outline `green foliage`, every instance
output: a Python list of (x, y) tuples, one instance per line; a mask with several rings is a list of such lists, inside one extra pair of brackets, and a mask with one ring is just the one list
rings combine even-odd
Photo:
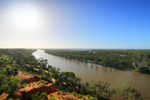
[(86, 100), (86, 98), (84, 96), (82, 99)]
[(150, 66), (148, 62), (142, 63), (144, 62), (137, 64), (138, 63), (134, 63), (132, 64), (135, 69), (137, 70), (135, 71), (146, 73), (150, 73)]
[(65, 89), (64, 88), (60, 82), (59, 84), (59, 89), (61, 90)]
[(8, 75), (16, 75), (18, 70), (18, 68), (14, 67), (7, 66), (6, 69), (7, 72), (5, 73)]
[(0, 52), (1, 53), (0, 60), (0, 94), (5, 93), (3, 92), (10, 94), (10, 96), (14, 94), (13, 93), (17, 88), (18, 83), (20, 83), (20, 79), (12, 77), (18, 74), (18, 69), (23, 70), (27, 72), (30, 71), (32, 71), (32, 67), (35, 66), (40, 65), (36, 59), (31, 55), (34, 50), (16, 49), (17, 50), (13, 49), (14, 50), (10, 49), (1, 49)]
[(3, 81), (6, 77), (6, 75), (4, 74), (0, 74), (0, 87)]
[(60, 95), (60, 93), (61, 92), (57, 91), (57, 94)]
[(64, 90), (64, 89), (70, 92), (73, 92), (73, 88), (76, 89), (74, 88), (79, 86), (78, 85), (81, 79), (75, 76), (76, 75), (72, 72), (61, 72), (58, 78), (59, 85), (59, 89)]
[(48, 93), (45, 92), (41, 93), (40, 97), (41, 95), (41, 99), (47, 100), (48, 98), (47, 99), (47, 94)]
[(44, 92), (40, 94), (38, 93), (40, 92), (37, 93), (33, 95), (32, 96), (32, 100), (48, 100), (47, 95), (47, 94), (48, 93)]
[(75, 96), (79, 95), (78, 94), (78, 93), (74, 91), (71, 93)]
[(110, 82), (101, 82), (101, 81), (97, 83), (93, 83), (93, 85), (89, 85), (88, 83), (82, 84), (80, 90), (82, 94), (89, 95), (96, 97), (100, 99), (110, 99), (112, 95), (116, 94), (116, 91), (114, 89), (110, 89)]
[(128, 86), (122, 86), (122, 87), (121, 91), (123, 96), (125, 100), (136, 100), (141, 99), (141, 95), (135, 88)]
[(140, 71), (140, 70), (137, 65), (136, 63), (131, 64), (133, 65), (133, 67), (137, 70), (135, 71)]
[(13, 98), (9, 98), (8, 100), (15, 100)]
[(56, 99), (52, 96), (47, 100), (58, 100)]
[(4, 92), (9, 94), (12, 95), (13, 93), (17, 88), (17, 86), (20, 81), (20, 79), (16, 78), (11, 78), (10, 81), (9, 81), (6, 83), (1, 85), (0, 90), (1, 94), (2, 93)]
[(94, 87), (93, 85), (91, 90), (93, 91), (91, 92), (98, 96), (100, 96), (107, 99), (110, 99), (111, 96), (117, 93), (116, 92), (113, 88), (111, 91), (110, 86), (110, 82), (105, 82), (107, 81), (103, 82), (99, 81), (101, 82), (94, 84)]
[(81, 99), (83, 96), (82, 94), (78, 94), (77, 97)]
[(47, 59), (39, 58), (38, 60), (40, 63), (42, 67), (46, 67), (48, 63)]
[(52, 77), (56, 79), (58, 79), (60, 74), (60, 69), (55, 67), (49, 67), (50, 72), (52, 73)]
[(39, 92), (33, 95), (32, 96), (32, 100), (40, 100), (40, 96)]
[[(10, 100), (14, 100), (14, 99), (12, 98), (7, 99)], [(21, 100), (19, 98), (17, 99), (15, 99), (16, 100)]]

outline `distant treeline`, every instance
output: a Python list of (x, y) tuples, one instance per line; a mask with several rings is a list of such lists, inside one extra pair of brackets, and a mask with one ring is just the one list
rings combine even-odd
[(150, 73), (150, 50), (88, 50), (84, 51), (68, 50), (45, 50), (45, 52), (54, 55), (64, 57), (68, 59), (74, 59), (83, 62), (88, 62), (98, 64), (102, 64), (100, 65), (107, 66), (117, 68), (125, 70), (134, 69), (139, 72), (146, 73)]

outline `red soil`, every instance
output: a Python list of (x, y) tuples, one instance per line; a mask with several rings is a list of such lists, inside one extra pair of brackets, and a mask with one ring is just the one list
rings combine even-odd
[(30, 74), (26, 74), (21, 71), (18, 71), (18, 74), (14, 77), (22, 79), (28, 79), (34, 76), (35, 75)]
[(18, 71), (18, 75), (14, 76), (23, 80), (25, 80), (26, 83), (29, 83), (39, 81), (41, 80), (39, 76), (34, 75), (30, 74), (25, 74), (21, 71)]
[[(52, 96), (58, 100), (74, 100), (72, 99), (77, 100), (83, 100), (85, 99), (81, 99), (71, 94), (67, 94), (60, 92), (60, 93), (59, 95), (56, 91), (55, 93), (50, 93), (52, 94), (48, 95), (48, 99), (52, 97), (50, 96)], [(85, 96), (86, 100), (91, 100), (86, 97), (88, 96)]]
[(0, 95), (0, 100), (6, 100), (9, 94), (3, 93), (4, 94)]
[(14, 93), (14, 97), (17, 98), (21, 98), (19, 99), (23, 98), (24, 95), (26, 98), (31, 98), (32, 94), (36, 94), (38, 91), (39, 93), (46, 92), (48, 94), (53, 93), (57, 91), (55, 87), (52, 83), (49, 83), (45, 84), (45, 82), (43, 86), (43, 83), (34, 82), (29, 84), (28, 83), (25, 87), (24, 85), (25, 88), (20, 89)]

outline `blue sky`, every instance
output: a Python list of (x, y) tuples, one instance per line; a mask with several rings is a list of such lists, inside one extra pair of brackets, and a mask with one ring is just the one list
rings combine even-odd
[(57, 48), (82, 48), (117, 49), (150, 49), (150, 11), (149, 0), (21, 0), (23, 1), (15, 0), (0, 0), (0, 38), (1, 42), (0, 43), (0, 47), (5, 48), (9, 47), (12, 48)]

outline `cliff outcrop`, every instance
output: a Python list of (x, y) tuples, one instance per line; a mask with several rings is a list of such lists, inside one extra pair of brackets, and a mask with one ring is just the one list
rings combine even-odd
[(35, 76), (32, 77), (28, 79), (25, 79), (25, 82), (28, 83), (39, 81), (41, 80), (40, 77), (35, 75)]
[(23, 87), (25, 88), (18, 89), (14, 94), (14, 98), (18, 98), (22, 99), (23, 98), (31, 98), (33, 94), (35, 94), (39, 92), (40, 93), (45, 92), (49, 95), (51, 93), (57, 92), (56, 88), (55, 87), (52, 83), (44, 83), (40, 82), (42, 83), (38, 82), (35, 82), (28, 84)]

